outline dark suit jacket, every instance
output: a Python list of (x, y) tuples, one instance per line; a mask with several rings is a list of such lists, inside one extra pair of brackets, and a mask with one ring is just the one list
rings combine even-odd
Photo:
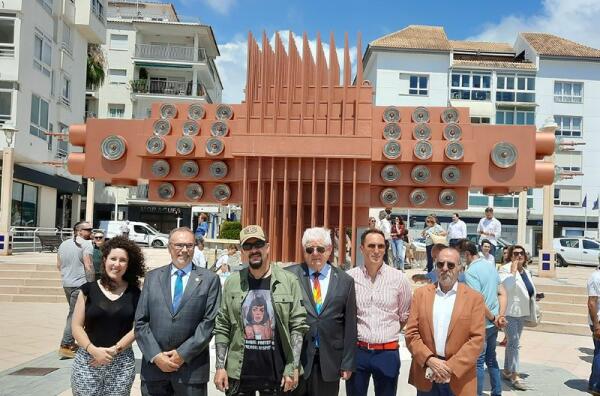
[[(135, 317), (135, 330), (136, 340), (143, 354), (141, 376), (143, 380), (152, 381), (174, 379), (182, 383), (198, 384), (208, 382), (210, 363), (208, 344), (212, 336), (215, 319), (220, 303), (221, 288), (219, 278), (211, 271), (193, 265), (192, 270), (177, 311), (172, 313), (171, 282), (171, 264), (147, 272)], [(175, 349), (185, 362), (175, 373), (164, 373), (154, 364), (150, 362), (158, 353)]]
[[(446, 362), (452, 370), (452, 376), (450, 382), (450, 387), (456, 396), (471, 396), (477, 394), (476, 362), (483, 348), (485, 333), (485, 307), (482, 295), (464, 284), (459, 283), (449, 326), (445, 349)], [(421, 391), (429, 391), (433, 384), (425, 378), (426, 367), (425, 363), (428, 357), (437, 355), (434, 337), (433, 308), (437, 285), (431, 284), (416, 289), (412, 300), (411, 309), (405, 332), (405, 338), (408, 348), (412, 355), (412, 360), (408, 382)]]
[(304, 303), (307, 313), (307, 323), (310, 327), (304, 338), (301, 359), (305, 378), (310, 377), (315, 353), (314, 339), (318, 331), (319, 339), (319, 352), (322, 375), (324, 381), (335, 381), (340, 379), (340, 370), (355, 371), (355, 355), (357, 339), (357, 325), (356, 298), (353, 278), (337, 267), (331, 266), (330, 278), (327, 292), (320, 315), (317, 314), (307, 265), (303, 263), (285, 268), (296, 274), (300, 281)]

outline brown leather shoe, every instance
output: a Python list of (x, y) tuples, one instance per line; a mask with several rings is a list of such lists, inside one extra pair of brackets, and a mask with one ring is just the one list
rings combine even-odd
[(74, 358), (75, 354), (75, 350), (72, 350), (73, 346), (78, 347), (74, 344), (70, 345), (60, 345), (58, 352), (59, 357), (62, 358), (66, 359), (70, 359)]

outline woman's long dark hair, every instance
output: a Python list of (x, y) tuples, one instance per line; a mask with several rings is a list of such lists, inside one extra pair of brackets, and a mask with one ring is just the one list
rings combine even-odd
[(100, 283), (108, 290), (114, 290), (116, 286), (115, 282), (109, 278), (106, 272), (105, 263), (108, 256), (113, 249), (122, 249), (126, 251), (128, 256), (128, 262), (127, 269), (123, 275), (123, 279), (127, 282), (129, 286), (134, 286), (140, 289), (140, 278), (144, 277), (146, 271), (145, 260), (143, 253), (136, 243), (128, 238), (120, 236), (116, 236), (107, 241), (102, 247), (102, 257), (101, 276)]
[[(270, 319), (267, 307), (266, 301), (263, 296), (257, 295), (253, 300), (251, 303), (248, 311), (246, 317), (247, 322), (252, 325), (253, 324), (261, 324), (261, 325), (265, 323)], [(256, 306), (260, 306), (264, 307), (264, 313), (262, 322), (258, 323), (254, 323), (253, 315), (252, 314), (252, 309)]]

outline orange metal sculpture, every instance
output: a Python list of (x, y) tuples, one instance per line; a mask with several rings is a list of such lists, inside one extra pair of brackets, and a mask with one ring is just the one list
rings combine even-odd
[[(269, 233), (273, 260), (291, 261), (301, 259), (300, 238), (305, 227), (318, 225), (352, 231), (352, 246), (356, 246), (357, 228), (367, 225), (369, 207), (401, 207), (459, 209), (468, 207), (468, 188), (481, 188), (484, 194), (504, 194), (553, 183), (554, 163), (540, 160), (554, 151), (555, 139), (553, 133), (536, 133), (534, 126), (503, 126), (471, 124), (467, 108), (380, 107), (373, 105), (373, 88), (363, 78), (362, 59), (358, 56), (356, 76), (352, 82), (347, 34), (344, 45), (344, 69), (341, 77), (333, 34), (330, 39), (328, 63), (318, 35), (314, 59), (305, 34), (301, 57), (291, 34), (287, 53), (278, 34), (273, 49), (264, 33), (261, 48), (250, 33), (248, 40), (246, 101), (236, 105), (154, 103), (150, 119), (138, 120), (91, 119), (85, 125), (70, 126), (70, 144), (84, 147), (84, 153), (71, 153), (67, 162), (71, 173), (103, 180), (116, 185), (132, 185), (149, 180), (149, 200), (156, 201), (242, 203), (242, 224), (261, 224)], [(361, 54), (361, 40), (359, 35), (356, 53)], [(344, 238), (340, 238), (340, 251), (345, 252)]]

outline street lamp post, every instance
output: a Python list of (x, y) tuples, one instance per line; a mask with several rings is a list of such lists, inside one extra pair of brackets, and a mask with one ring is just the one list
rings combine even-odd
[(0, 255), (12, 255), (12, 238), (9, 231), (11, 223), (13, 174), (14, 168), (14, 150), (12, 146), (14, 140), (14, 136), (17, 130), (14, 126), (5, 124), (2, 128), (6, 141), (6, 146), (3, 151), (2, 156), (2, 187), (0, 198)]

